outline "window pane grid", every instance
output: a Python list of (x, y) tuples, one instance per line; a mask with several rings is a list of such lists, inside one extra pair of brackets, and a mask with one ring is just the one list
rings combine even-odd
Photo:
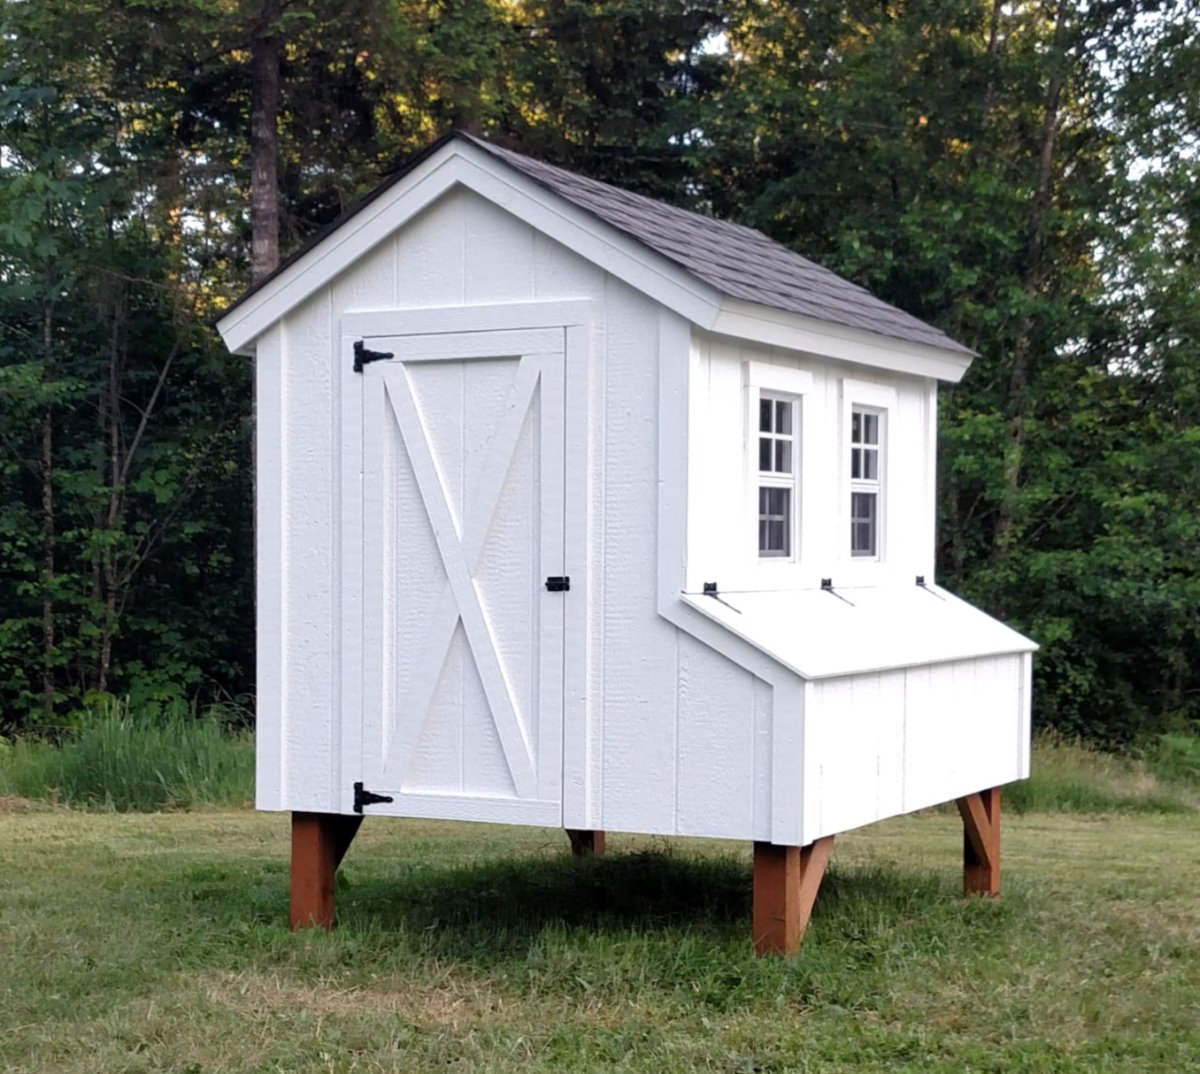
[(759, 475), (758, 494), (758, 549), (760, 558), (790, 558), (793, 554), (794, 534), (794, 483), (797, 464), (796, 443), (799, 416), (796, 407), (796, 400), (762, 392), (758, 401), (758, 427), (757, 470)]
[(763, 486), (759, 488), (759, 554), (764, 557), (785, 557), (791, 555), (791, 488)]
[(791, 476), (793, 472), (793, 401), (762, 395), (759, 404), (759, 430), (758, 469), (761, 474), (778, 474)]
[(881, 412), (856, 407), (852, 409), (850, 435), (850, 467), (851, 489), (850, 520), (851, 556), (876, 559), (879, 555), (881, 476)]

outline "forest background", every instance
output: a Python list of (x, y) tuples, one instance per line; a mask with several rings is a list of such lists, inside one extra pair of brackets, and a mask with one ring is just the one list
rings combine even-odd
[(181, 700), (238, 702), (253, 696), (252, 390), (249, 363), (226, 353), (210, 324), (251, 282), (440, 134), (458, 124), (607, 181), (754, 226), (948, 332), (981, 353), (963, 384), (942, 391), (939, 580), (1037, 639), (1037, 724), (1108, 745), (1200, 726), (1200, 10), (1197, 0), (710, 0), (547, 0), (0, 0), (0, 734), (71, 727), (97, 701), (128, 696), (130, 711), (150, 713)]

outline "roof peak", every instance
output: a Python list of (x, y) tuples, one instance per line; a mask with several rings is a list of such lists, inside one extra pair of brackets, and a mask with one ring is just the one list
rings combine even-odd
[(730, 298), (907, 343), (922, 345), (964, 356), (974, 353), (936, 328), (873, 295), (869, 290), (806, 258), (754, 228), (687, 209), (537, 159), (470, 130), (457, 127), (405, 161), (386, 181), (314, 237), (225, 311), (222, 318), (300, 260), (388, 190), (448, 145), (462, 144), (522, 176), (679, 267), (705, 285)]

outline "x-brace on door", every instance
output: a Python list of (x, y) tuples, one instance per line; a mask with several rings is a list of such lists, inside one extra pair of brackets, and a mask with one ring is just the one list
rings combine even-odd
[(343, 758), (343, 771), (359, 771), (365, 788), (392, 801), (373, 804), (369, 812), (544, 824), (562, 824), (565, 589), (546, 580), (565, 578), (565, 328), (374, 336), (359, 350), (374, 359), (361, 366), (361, 629), (357, 632), (361, 648), (362, 704), (359, 758)]

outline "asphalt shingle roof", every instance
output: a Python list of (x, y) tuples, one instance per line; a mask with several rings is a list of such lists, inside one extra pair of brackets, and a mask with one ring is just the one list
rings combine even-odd
[(525, 156), (463, 132), (453, 132), (414, 157), (400, 171), (313, 238), (224, 312), (223, 317), (294, 263), (453, 138), (467, 141), (517, 172), (678, 265), (719, 292), (733, 298), (901, 340), (971, 356), (975, 353), (934, 327), (872, 295), (869, 291), (801, 256), (754, 229), (682, 209)]
[(872, 295), (869, 291), (796, 253), (754, 229), (684, 210), (534, 159), (470, 135), (458, 135), (549, 190), (672, 261), (725, 295), (757, 304), (898, 339), (969, 355), (971, 351), (939, 330)]

